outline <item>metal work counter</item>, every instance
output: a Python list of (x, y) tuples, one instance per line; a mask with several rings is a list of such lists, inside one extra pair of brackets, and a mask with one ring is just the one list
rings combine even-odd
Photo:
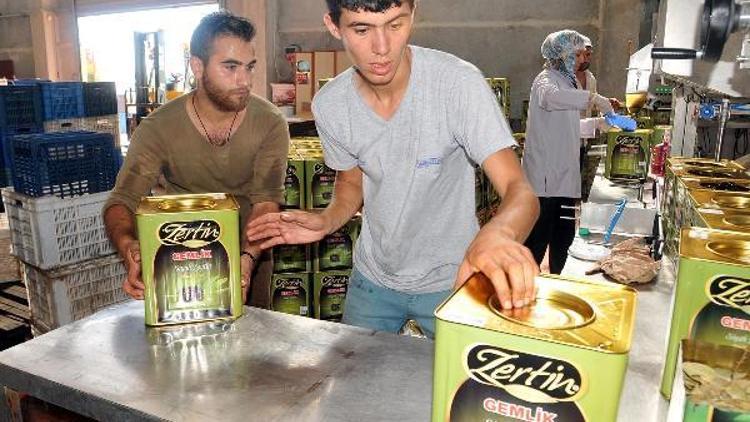
[[(433, 342), (246, 307), (247, 314), (233, 324), (204, 324), (164, 329), (149, 329), (144, 326), (142, 302), (130, 302), (101, 312), (0, 353), (0, 384), (99, 420), (207, 420), (219, 418), (223, 420), (378, 421), (428, 421), (431, 413)], [(658, 282), (640, 288), (635, 332), (618, 420), (664, 421), (668, 405), (658, 391), (669, 319), (669, 303), (673, 282), (671, 267), (664, 265)], [(592, 263), (570, 259), (563, 273), (579, 277)]]
[[(667, 259), (663, 259), (661, 269), (656, 281), (642, 286), (632, 286), (639, 291), (633, 340), (629, 358), (629, 363), (620, 402), (618, 422), (642, 421), (647, 422), (666, 421), (669, 403), (659, 392), (662, 371), (666, 354), (667, 340), (671, 318), (671, 305), (674, 283), (674, 267)], [(602, 275), (585, 276), (585, 271), (592, 267), (594, 263), (579, 260), (569, 256), (562, 275), (600, 279), (605, 279)]]
[(205, 324), (156, 330), (144, 327), (143, 302), (128, 302), (56, 330), (0, 353), (0, 384), (99, 420), (167, 420), (350, 421), (421, 421), (430, 419), (431, 406), (433, 342), (246, 307), (246, 315), (232, 324)]

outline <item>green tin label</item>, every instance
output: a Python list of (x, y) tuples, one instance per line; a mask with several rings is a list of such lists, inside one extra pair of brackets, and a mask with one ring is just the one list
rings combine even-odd
[(230, 275), (227, 251), (219, 241), (222, 230), (218, 222), (211, 220), (198, 220), (196, 221), (180, 221), (163, 223), (158, 230), (158, 239), (161, 245), (156, 252), (153, 265), (158, 307), (158, 323), (164, 323), (188, 321), (196, 319), (231, 317), (231, 295), (229, 279)]
[(465, 352), (464, 368), (468, 378), (457, 390), (452, 401), (450, 413), (450, 421), (504, 421), (508, 420), (537, 421), (586, 421), (585, 417), (575, 401), (583, 395), (585, 381), (582, 374), (575, 365), (565, 361), (486, 344), (477, 344), (468, 347)]
[(334, 186), (336, 175), (336, 171), (328, 167), (321, 161), (306, 161), (306, 173), (309, 179), (307, 183), (308, 195), (308, 207), (313, 208), (326, 208), (333, 198)]
[(315, 274), (314, 299), (316, 310), (315, 317), (322, 320), (340, 321), (343, 315), (345, 301), (349, 283), (350, 275), (345, 273), (318, 273)]
[(354, 218), (335, 232), (326, 236), (315, 245), (315, 270), (320, 272), (351, 269), (353, 262), (353, 251), (355, 242), (358, 236), (361, 222), (360, 218)]
[(294, 315), (307, 316), (309, 313), (309, 276), (306, 274), (302, 275), (274, 275), (272, 284), (271, 301), (271, 309), (275, 311)]
[(304, 202), (304, 166), (303, 162), (290, 160), (287, 166), (286, 177), (284, 183), (284, 200), (283, 207), (289, 209), (302, 209), (305, 207)]
[(633, 136), (623, 135), (617, 137), (616, 144), (613, 150), (611, 175), (614, 177), (633, 178), (641, 178), (644, 174), (643, 169), (646, 157), (644, 149), (641, 144), (641, 138)]
[(273, 248), (274, 269), (274, 273), (286, 273), (307, 272), (310, 270), (309, 265), (308, 253), (309, 245), (278, 245)]
[(747, 274), (747, 267), (740, 267), (714, 262), (705, 262), (684, 257), (680, 259), (674, 309), (667, 351), (667, 359), (662, 381), (662, 393), (667, 397), (671, 396), (680, 342), (684, 338), (699, 340), (722, 345), (733, 345), (744, 347), (750, 346), (750, 280), (732, 272), (739, 273), (743, 271)]

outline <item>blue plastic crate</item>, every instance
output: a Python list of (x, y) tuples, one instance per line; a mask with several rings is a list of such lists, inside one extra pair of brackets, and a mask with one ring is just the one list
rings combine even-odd
[(52, 82), (48, 79), (32, 78), (26, 78), (24, 79), (18, 79), (10, 80), (9, 83), (10, 85), (19, 86), (33, 86), (43, 82)]
[(114, 82), (89, 82), (83, 84), (84, 108), (84, 113), (86, 117), (90, 117), (117, 114), (117, 106), (116, 87)]
[(89, 132), (57, 132), (28, 135), (17, 135), (12, 138), (11, 156), (13, 185), (15, 191), (34, 197), (53, 195), (64, 198), (105, 191), (112, 189), (121, 163), (113, 144), (113, 139), (110, 134)]
[(0, 128), (0, 149), (2, 152), (2, 161), (1, 163), (8, 173), (12, 173), (11, 148), (12, 142), (11, 144), (12, 136), (34, 134), (43, 132), (43, 128), (39, 127), (12, 127), (10, 128)]
[(26, 86), (0, 86), (0, 129), (11, 131), (15, 128), (37, 128), (42, 126), (42, 105), (41, 90), (39, 86), (33, 85)]
[(84, 111), (83, 90), (81, 82), (52, 82), (50, 83), (40, 83), (42, 97), (43, 111), (43, 121), (83, 117)]

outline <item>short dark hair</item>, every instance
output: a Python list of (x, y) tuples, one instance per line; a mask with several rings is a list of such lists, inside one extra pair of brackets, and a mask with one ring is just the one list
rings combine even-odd
[(256, 31), (255, 27), (249, 20), (232, 14), (226, 11), (214, 12), (202, 18), (199, 24), (193, 32), (190, 43), (190, 54), (199, 58), (206, 64), (211, 54), (211, 48), (215, 39), (222, 36), (230, 36), (239, 38), (245, 42), (249, 42), (254, 38)]
[(333, 22), (337, 25), (339, 25), (342, 9), (346, 9), (352, 11), (358, 11), (363, 10), (369, 12), (383, 12), (395, 6), (400, 7), (402, 3), (406, 3), (414, 10), (414, 6), (415, 0), (326, 0), (329, 13)]

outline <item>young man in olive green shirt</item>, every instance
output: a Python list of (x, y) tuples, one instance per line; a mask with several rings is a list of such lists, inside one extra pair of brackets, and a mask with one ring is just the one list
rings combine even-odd
[[(122, 288), (134, 299), (143, 299), (144, 288), (140, 272), (140, 254), (134, 220), (135, 209), (142, 196), (148, 195), (162, 176), (163, 188), (167, 194), (222, 192), (235, 195), (240, 205), (241, 227), (265, 213), (278, 211), (283, 198), (283, 187), (289, 142), (288, 125), (278, 109), (267, 101), (250, 93), (253, 71), (256, 61), (252, 40), (255, 30), (250, 22), (221, 11), (203, 19), (191, 39), (191, 67), (198, 82), (197, 90), (169, 102), (144, 119), (134, 133), (125, 162), (118, 176), (114, 190), (104, 208), (104, 218), (109, 236), (128, 267), (128, 274)], [(250, 304), (263, 307), (268, 306), (271, 263), (256, 244), (248, 242), (243, 234), (242, 239), (242, 269), (243, 294), (247, 291), (251, 274), (255, 273)]]

